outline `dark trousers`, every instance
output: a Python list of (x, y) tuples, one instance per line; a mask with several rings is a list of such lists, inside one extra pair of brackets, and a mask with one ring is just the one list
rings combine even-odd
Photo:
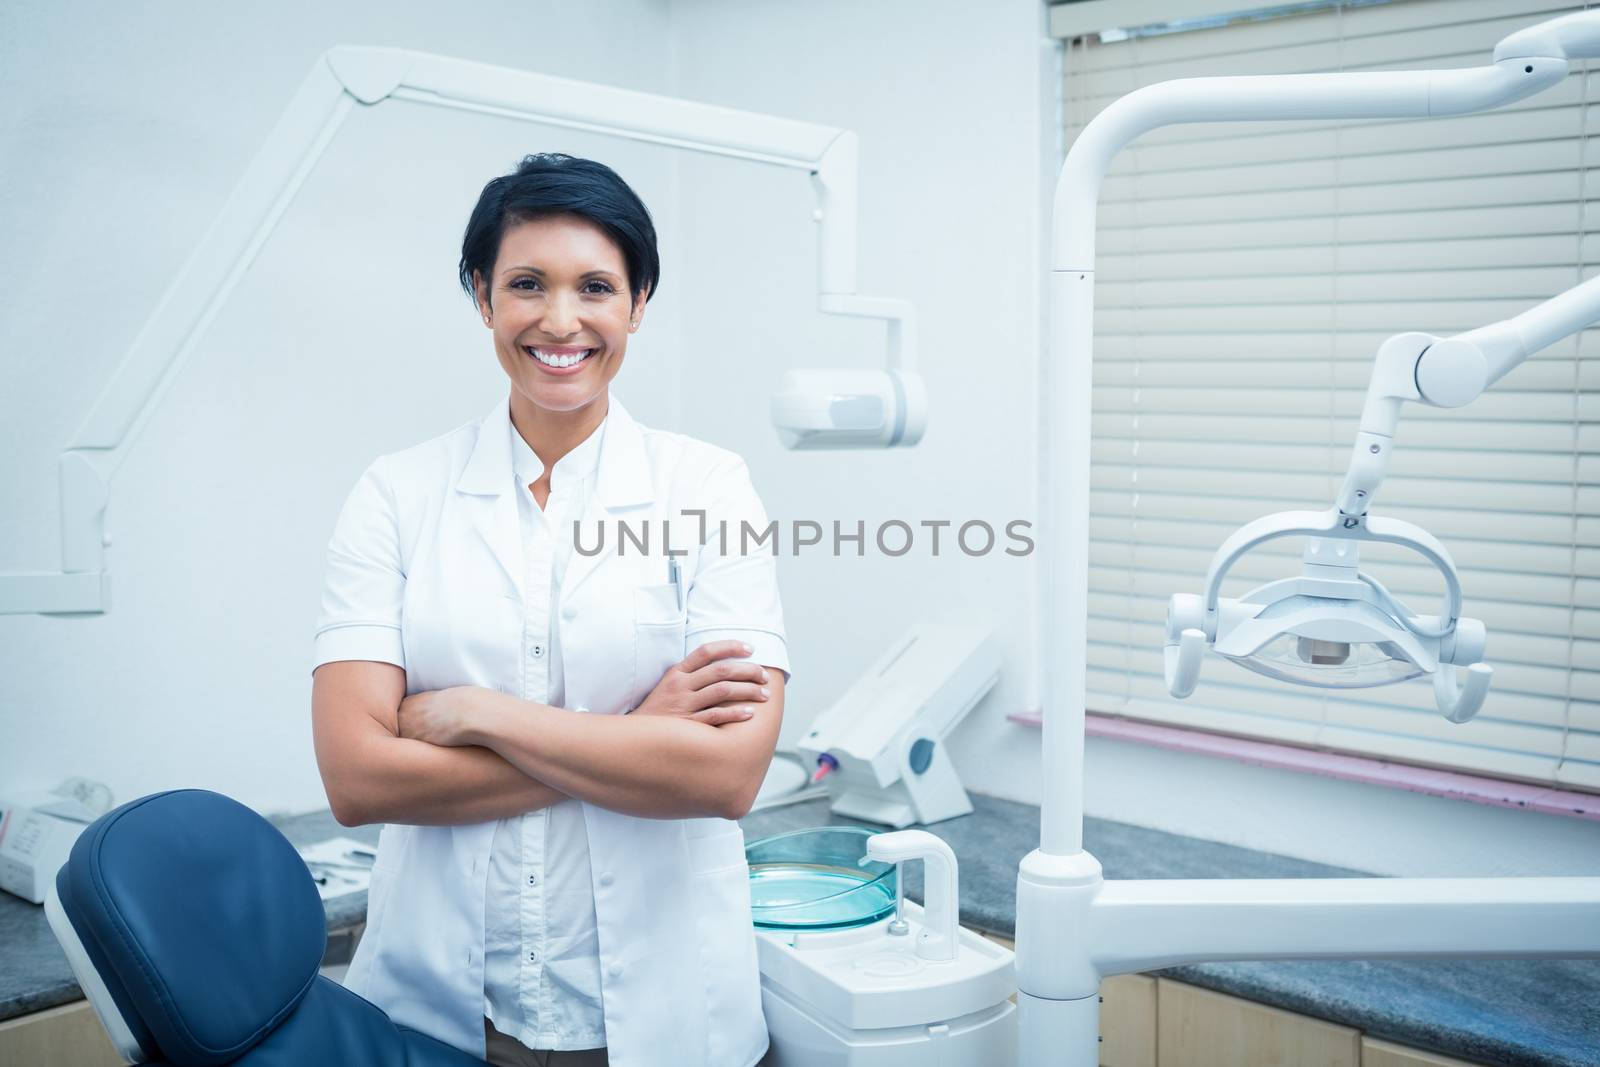
[(529, 1049), (514, 1038), (502, 1033), (485, 1016), (486, 1056), (487, 1062), (495, 1067), (608, 1067), (607, 1049), (603, 1048), (585, 1050), (555, 1051)]

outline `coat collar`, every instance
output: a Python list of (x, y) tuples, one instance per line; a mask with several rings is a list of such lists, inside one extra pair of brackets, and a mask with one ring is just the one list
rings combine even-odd
[[(655, 496), (649, 460), (642, 429), (632, 418), (615, 394), (608, 393), (608, 411), (600, 445), (596, 491), (597, 499), (609, 510), (652, 502)], [(474, 495), (500, 496), (516, 486), (510, 434), (516, 432), (510, 422), (509, 394), (481, 419), (474, 448), (456, 484), (457, 490)]]
[[(479, 421), (477, 438), (455, 488), (472, 498), (469, 508), (472, 524), (517, 592), (518, 600), (526, 600), (524, 563), (512, 449), (509, 395)], [(642, 430), (614, 395), (608, 393), (608, 412), (601, 440), (595, 489), (582, 520), (585, 526), (604, 517), (600, 513), (655, 501), (652, 469)], [(561, 591), (562, 603), (598, 567), (606, 552), (572, 555)]]

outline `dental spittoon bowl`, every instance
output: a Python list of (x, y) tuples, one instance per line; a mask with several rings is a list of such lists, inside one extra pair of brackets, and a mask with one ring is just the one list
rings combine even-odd
[(897, 865), (866, 859), (866, 841), (877, 832), (861, 828), (832, 826), (798, 830), (762, 839), (747, 846), (753, 919), (757, 928), (823, 931), (865, 925), (887, 917), (895, 911), (898, 893)]

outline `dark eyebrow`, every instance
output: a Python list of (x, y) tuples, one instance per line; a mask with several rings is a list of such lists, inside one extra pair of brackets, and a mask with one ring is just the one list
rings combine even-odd
[[(597, 277), (604, 277), (610, 279), (615, 279), (621, 277), (614, 272), (604, 269), (596, 269), (585, 272), (580, 278), (586, 279)], [(517, 265), (507, 268), (507, 273), (522, 271), (538, 276), (543, 277), (545, 272), (538, 268), (526, 265)]]

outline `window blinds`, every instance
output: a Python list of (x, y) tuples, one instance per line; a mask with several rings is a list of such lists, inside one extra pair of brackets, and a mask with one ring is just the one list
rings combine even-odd
[[(1210, 124), (1167, 128), (1141, 138), (1120, 155), (1103, 188), (1099, 218), (1089, 605), (1089, 710), (1498, 776), (1600, 791), (1600, 331), (1588, 331), (1532, 358), (1469, 406), (1451, 412), (1406, 405), (1391, 469), (1372, 511), (1417, 523), (1445, 542), (1460, 567), (1468, 614), (1487, 623), (1494, 685), (1476, 721), (1455, 726), (1438, 714), (1427, 682), (1343, 692), (1286, 686), (1208, 655), (1198, 690), (1184, 702), (1166, 695), (1160, 651), (1168, 595), (1200, 591), (1206, 565), (1223, 538), (1247, 521), (1281, 509), (1330, 507), (1348, 460), (1375, 351), (1385, 337), (1412, 329), (1444, 336), (1508, 317), (1589, 277), (1600, 253), (1600, 140), (1587, 136), (1600, 122), (1600, 76), (1576, 69), (1560, 86), (1491, 114), (1417, 121)], [(1479, 66), (1510, 31), (1583, 6), (1527, 0), (1405, 0), (1149, 37), (1069, 41), (1064, 85), (1067, 141), (1108, 102), (1140, 86), (1180, 76)], [(1436, 612), (1443, 583), (1420, 558), (1363, 546), (1364, 565), (1418, 612)], [(1299, 542), (1263, 547), (1236, 566), (1224, 596), (1297, 571)]]

